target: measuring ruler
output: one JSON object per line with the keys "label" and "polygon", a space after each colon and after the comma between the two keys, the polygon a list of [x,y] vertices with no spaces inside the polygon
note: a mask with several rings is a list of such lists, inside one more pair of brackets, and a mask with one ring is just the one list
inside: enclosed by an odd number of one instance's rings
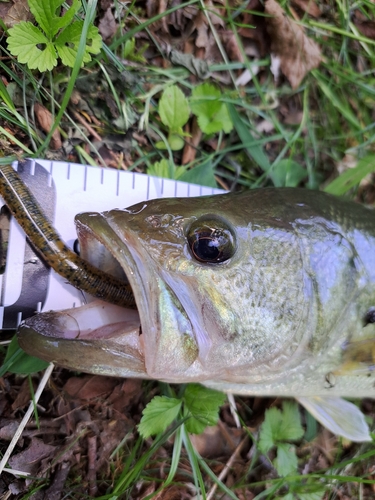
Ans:
{"label": "measuring ruler", "polygon": [[[70,163],[42,160],[28,160],[24,162],[15,162],[13,166],[37,199],[44,212],[67,245],[72,248],[77,237],[74,222],[74,218],[77,213],[87,211],[102,211],[128,207],[136,203],[154,198],[199,196],[222,193],[222,190],[136,173]],[[19,323],[36,312],[51,310],[59,310],[82,305],[85,301],[82,293],[67,282],[44,263],[29,243],[23,231],[11,216],[9,223],[4,214],[0,216],[0,230],[3,255],[0,278],[0,330],[12,330],[18,327]],[[5,205],[0,196],[1,208]]]}

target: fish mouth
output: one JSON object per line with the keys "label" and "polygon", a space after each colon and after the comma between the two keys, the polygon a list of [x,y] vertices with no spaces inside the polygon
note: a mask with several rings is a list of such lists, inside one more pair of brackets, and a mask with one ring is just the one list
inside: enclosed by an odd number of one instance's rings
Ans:
{"label": "fish mouth", "polygon": [[[22,323],[18,332],[19,345],[30,354],[71,369],[104,375],[128,377],[155,378],[167,381],[176,381],[176,375],[184,373],[194,362],[197,356],[197,348],[191,323],[183,307],[168,284],[159,275],[151,258],[141,246],[137,233],[113,222],[110,215],[117,210],[105,214],[85,213],[77,216],[76,223],[81,249],[81,256],[104,271],[117,276],[121,273],[125,283],[129,284],[133,292],[137,309],[118,306],[96,299],[83,306],[67,310],[40,313]],[[181,381],[186,379],[181,374]],[[166,374],[172,374],[171,379]]]}
{"label": "fish mouth", "polygon": [[94,301],[79,307],[58,311],[42,312],[22,322],[17,333],[19,345],[29,354],[70,369],[101,375],[150,378],[145,373],[144,355],[140,335],[140,324],[138,311],[124,308],[98,300]]}

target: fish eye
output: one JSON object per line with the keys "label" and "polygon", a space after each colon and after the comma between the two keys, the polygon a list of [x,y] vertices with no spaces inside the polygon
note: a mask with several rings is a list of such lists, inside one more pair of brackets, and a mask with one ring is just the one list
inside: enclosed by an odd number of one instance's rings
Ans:
{"label": "fish eye", "polygon": [[187,234],[188,247],[192,255],[197,261],[205,263],[221,263],[227,261],[234,255],[236,248],[234,235],[232,230],[224,220],[210,216],[201,218],[193,222],[189,228]]}

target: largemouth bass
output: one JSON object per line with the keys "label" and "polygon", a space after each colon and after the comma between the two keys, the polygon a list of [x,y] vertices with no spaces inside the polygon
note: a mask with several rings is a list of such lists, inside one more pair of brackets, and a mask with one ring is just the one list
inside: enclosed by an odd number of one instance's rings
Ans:
{"label": "largemouth bass", "polygon": [[372,440],[360,409],[340,397],[375,397],[375,212],[355,203],[338,199],[324,193],[299,189],[268,189],[196,198],[174,198],[148,201],[123,210],[77,214],[76,223],[82,258],[132,287],[137,311],[98,301],[73,310],[38,314],[21,325],[18,335],[20,345],[29,353],[72,369],[99,374],[157,379],[173,383],[200,382],[209,387],[238,394],[295,397],[322,423],[334,432],[355,441]]}

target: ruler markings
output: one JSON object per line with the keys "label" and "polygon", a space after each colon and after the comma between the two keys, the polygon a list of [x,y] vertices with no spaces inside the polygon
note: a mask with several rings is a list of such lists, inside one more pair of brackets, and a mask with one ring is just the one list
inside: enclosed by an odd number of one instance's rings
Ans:
{"label": "ruler markings", "polygon": [[32,159],[29,164],[30,166],[30,175],[33,176],[35,175],[35,160]]}
{"label": "ruler markings", "polygon": [[83,191],[86,192],[87,190],[87,168],[88,168],[85,164],[84,172],[83,187]]}
{"label": "ruler markings", "polygon": [[6,306],[14,304],[18,299],[21,293],[22,285],[24,261],[24,256],[26,241],[25,234],[14,218],[11,218],[9,236],[7,256],[6,269],[4,276],[4,291],[2,305]]}

